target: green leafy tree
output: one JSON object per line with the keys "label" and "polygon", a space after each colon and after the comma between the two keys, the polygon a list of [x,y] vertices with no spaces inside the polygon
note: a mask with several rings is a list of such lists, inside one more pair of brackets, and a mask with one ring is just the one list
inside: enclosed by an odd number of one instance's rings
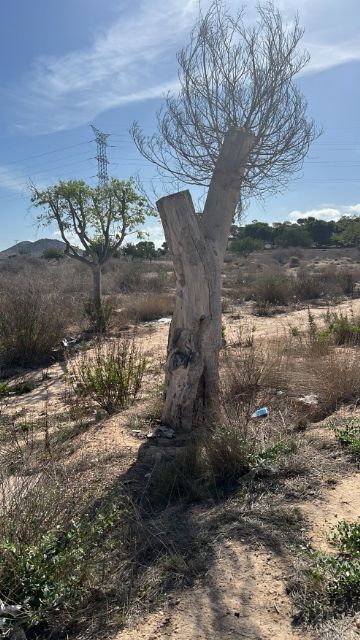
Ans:
{"label": "green leafy tree", "polygon": [[245,225],[244,229],[244,233],[246,237],[250,237],[254,239],[262,241],[263,243],[272,242],[274,233],[272,227],[268,223],[264,222],[253,221],[252,223]]}
{"label": "green leafy tree", "polygon": [[336,223],[336,233],[332,237],[335,242],[341,245],[346,246],[360,246],[360,217],[343,217]]}
{"label": "green leafy tree", "polygon": [[143,240],[135,244],[130,243],[123,247],[123,254],[132,258],[133,259],[151,260],[157,257],[157,253],[154,242],[150,241]]}
{"label": "green leafy tree", "polygon": [[[135,232],[141,237],[139,226],[145,222],[145,218],[151,211],[144,198],[138,193],[132,180],[127,181],[111,178],[107,185],[92,187],[82,181],[62,181],[41,191],[32,183],[31,188],[31,203],[42,211],[37,218],[40,225],[57,224],[62,240],[66,245],[65,254],[72,258],[85,264],[93,271],[93,303],[97,327],[100,330],[104,328],[101,280],[102,266],[118,251],[127,235]],[[76,243],[81,243],[79,248]]]}
{"label": "green leafy tree", "polygon": [[60,249],[50,248],[49,248],[43,251],[42,258],[49,260],[60,260],[64,258],[65,256],[64,251]]}
{"label": "green leafy tree", "polygon": [[310,234],[312,238],[314,243],[318,246],[322,246],[330,244],[332,240],[332,237],[336,230],[336,224],[334,221],[330,221],[318,220],[313,217],[306,218],[299,218],[297,221],[298,224]]}
{"label": "green leafy tree", "polygon": [[263,243],[259,240],[246,236],[246,237],[234,240],[232,243],[231,241],[230,250],[245,256],[246,257],[251,253],[257,250],[261,250],[263,247]]}
{"label": "green leafy tree", "polygon": [[314,243],[310,234],[307,230],[302,228],[297,225],[289,225],[285,224],[285,225],[277,227],[276,232],[274,239],[275,244],[279,245],[283,247],[297,246],[304,247],[309,247]]}

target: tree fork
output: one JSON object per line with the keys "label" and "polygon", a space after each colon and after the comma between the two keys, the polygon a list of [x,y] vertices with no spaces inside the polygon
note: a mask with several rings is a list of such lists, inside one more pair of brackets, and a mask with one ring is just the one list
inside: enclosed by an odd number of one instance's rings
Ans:
{"label": "tree fork", "polygon": [[161,421],[177,430],[189,431],[195,424],[214,419],[219,412],[219,353],[221,345],[221,270],[231,226],[238,201],[241,182],[249,155],[256,139],[253,134],[242,129],[230,129],[225,136],[210,184],[203,215],[196,215],[189,191],[183,191],[160,199],[157,204],[173,263],[176,280],[176,303],[169,334],[165,379],[165,399]]}

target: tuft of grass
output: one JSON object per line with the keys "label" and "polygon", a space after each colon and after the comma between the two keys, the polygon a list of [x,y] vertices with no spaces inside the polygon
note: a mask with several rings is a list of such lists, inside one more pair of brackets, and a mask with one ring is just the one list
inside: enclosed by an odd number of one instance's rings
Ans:
{"label": "tuft of grass", "polygon": [[148,294],[136,297],[128,302],[127,309],[128,313],[133,316],[136,322],[150,322],[166,316],[171,316],[174,308],[174,300],[172,296],[165,294],[148,293]]}
{"label": "tuft of grass", "polygon": [[98,342],[93,352],[83,352],[74,359],[69,366],[71,381],[76,394],[83,398],[89,398],[110,414],[127,407],[135,400],[141,388],[143,378],[147,365],[147,360],[137,348],[134,339],[123,338],[109,343]]}
{"label": "tuft of grass", "polygon": [[153,469],[147,490],[147,497],[151,504],[157,506],[181,501],[190,502],[197,502],[213,496],[218,497],[225,491],[236,486],[249,472],[256,472],[271,465],[280,464],[285,455],[294,451],[294,444],[285,438],[280,439],[276,436],[266,445],[250,436],[246,438],[246,428],[229,422],[225,424],[218,423],[213,425],[204,433],[199,433],[185,444],[179,452],[171,459],[164,460]]}

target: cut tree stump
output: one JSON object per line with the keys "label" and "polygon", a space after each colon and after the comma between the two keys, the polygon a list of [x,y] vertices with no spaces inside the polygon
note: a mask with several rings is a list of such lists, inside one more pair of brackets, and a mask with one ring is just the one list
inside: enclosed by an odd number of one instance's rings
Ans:
{"label": "cut tree stump", "polygon": [[219,416],[219,353],[221,345],[222,316],[221,311],[221,271],[231,226],[233,222],[247,160],[256,139],[254,135],[241,129],[231,129],[226,134],[209,188],[203,214],[196,214],[189,191],[184,191],[164,197],[157,202],[157,206],[172,259],[176,278],[176,303],[169,334],[165,379],[165,398],[162,417],[162,422],[178,431],[189,431],[195,426],[212,422]]}

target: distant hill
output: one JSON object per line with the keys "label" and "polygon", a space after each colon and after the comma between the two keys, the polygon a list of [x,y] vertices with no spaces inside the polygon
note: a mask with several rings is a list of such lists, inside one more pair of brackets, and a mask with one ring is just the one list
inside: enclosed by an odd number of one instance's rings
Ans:
{"label": "distant hill", "polygon": [[7,249],[0,252],[0,259],[5,258],[12,256],[19,255],[28,255],[38,257],[42,256],[45,250],[49,249],[53,249],[60,250],[64,251],[66,246],[64,242],[54,239],[40,239],[34,242],[28,241],[20,242]]}

